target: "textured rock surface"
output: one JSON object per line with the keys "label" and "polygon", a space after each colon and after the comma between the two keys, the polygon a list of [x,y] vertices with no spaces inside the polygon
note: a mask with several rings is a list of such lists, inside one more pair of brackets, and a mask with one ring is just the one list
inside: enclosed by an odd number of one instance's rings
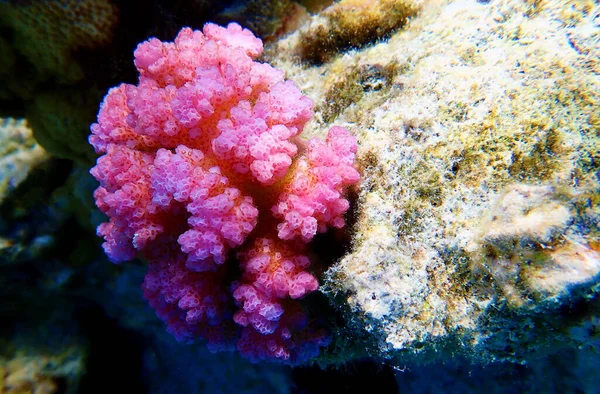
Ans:
{"label": "textured rock surface", "polygon": [[421,1],[417,0],[342,0],[328,7],[303,26],[300,32],[300,39],[296,48],[298,54],[303,60],[311,63],[320,64],[327,61],[334,55],[350,48],[359,48],[363,46],[386,38],[394,31],[404,26],[410,18],[415,16],[419,9]]}
{"label": "textured rock surface", "polygon": [[[324,365],[371,355],[398,366],[398,385],[402,391],[507,392],[594,392],[600,383],[595,369],[599,344],[598,259],[599,188],[598,183],[599,12],[597,1],[454,1],[425,0],[418,15],[384,41],[377,39],[347,53],[332,50],[323,66],[310,66],[299,57],[301,32],[272,45],[265,59],[282,69],[317,104],[317,118],[308,125],[305,135],[324,135],[330,124],[343,124],[360,138],[359,153],[365,180],[357,191],[350,252],[326,273],[324,287],[341,315],[335,342],[321,360]],[[260,364],[250,365],[234,354],[209,355],[202,345],[175,344],[143,301],[139,285],[145,267],[135,262],[125,270],[100,259],[91,229],[102,220],[90,206],[94,185],[85,167],[71,168],[72,162],[54,159],[36,169],[0,206],[0,286],[3,299],[0,321],[11,322],[0,333],[0,387],[10,378],[14,388],[64,386],[60,359],[48,370],[42,357],[69,354],[70,343],[55,352],[42,353],[40,345],[27,354],[28,346],[10,334],[27,326],[47,327],[54,338],[86,338],[97,345],[89,358],[104,361],[98,364],[79,358],[87,349],[84,345],[74,354],[75,383],[85,367],[93,385],[105,382],[104,368],[108,359],[116,376],[147,384],[150,392],[289,392],[289,369]],[[28,107],[42,118],[64,130],[56,139],[76,137],[67,131],[71,107],[57,103],[63,95],[31,95],[36,81],[4,77],[16,71],[28,73],[15,59],[9,36],[0,38],[0,73],[5,83],[0,99],[5,89],[29,100]],[[42,311],[56,310],[62,322],[84,321],[72,313],[72,303],[103,317],[101,326],[95,321],[79,333],[65,333],[39,316]],[[168,19],[174,33],[180,20]],[[34,330],[25,336],[47,339]],[[506,360],[518,363],[480,363],[492,360]],[[79,149],[70,144],[65,157]],[[109,322],[120,328],[106,331]]]}
{"label": "textured rock surface", "polygon": [[80,66],[72,57],[72,52],[82,48],[93,48],[107,44],[111,41],[118,21],[118,8],[108,0],[85,0],[81,1],[61,0],[57,0],[49,2],[31,1],[0,4],[0,24],[12,28],[17,50],[33,64],[38,73],[45,76],[51,75],[63,82],[71,82],[83,78],[84,74]]}
{"label": "textured rock surface", "polygon": [[[599,110],[600,84],[596,43],[600,36],[598,4],[593,2],[524,1],[482,2],[468,0],[451,2],[429,1],[422,4],[422,12],[387,41],[343,54],[316,68],[289,61],[302,45],[300,33],[281,41],[270,52],[277,67],[283,68],[316,103],[325,102],[312,129],[317,134],[331,122],[344,124],[357,135],[364,178],[359,193],[351,252],[326,273],[325,290],[344,313],[347,328],[341,329],[334,359],[369,354],[390,358],[399,365],[407,360],[443,359],[456,352],[478,359],[502,359],[522,361],[528,351],[550,349],[560,341],[576,345],[581,342],[568,331],[584,317],[596,314],[586,300],[595,296],[600,273],[599,237]],[[576,305],[583,308],[577,317],[563,311]]]}
{"label": "textured rock surface", "polygon": [[11,359],[0,358],[0,389],[2,393],[11,394],[49,394],[61,392],[61,381],[69,379],[68,383],[63,383],[71,394],[76,392],[77,382],[83,372],[82,356],[76,348],[71,350],[71,354],[63,349],[64,354],[37,354],[31,355],[17,354]]}
{"label": "textured rock surface", "polygon": [[73,321],[65,320],[61,312],[47,312],[45,317],[37,321],[38,325],[26,325],[21,321],[18,329],[9,334],[12,328],[5,325],[0,340],[0,393],[7,394],[46,394],[61,393],[72,394],[78,392],[79,385],[85,371],[85,361],[88,350],[88,343],[77,336],[77,328]]}
{"label": "textured rock surface", "polygon": [[25,120],[19,120],[11,118],[0,118],[0,202],[25,179],[31,170],[49,157],[44,150],[33,138],[32,131]]}

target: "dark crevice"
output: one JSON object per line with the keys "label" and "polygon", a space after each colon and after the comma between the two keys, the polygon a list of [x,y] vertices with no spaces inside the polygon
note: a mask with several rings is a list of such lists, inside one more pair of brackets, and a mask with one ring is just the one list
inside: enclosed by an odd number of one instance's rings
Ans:
{"label": "dark crevice", "polygon": [[142,379],[143,359],[143,352],[145,345],[145,339],[138,333],[120,327],[117,321],[107,318],[100,306],[96,305],[85,305],[74,314],[80,324],[81,330],[85,337],[89,340],[90,346],[86,368],[87,373],[83,377],[78,392],[87,394],[116,392],[131,393],[146,393],[148,389]]}
{"label": "dark crevice", "polygon": [[293,383],[291,390],[291,394],[323,394],[351,392],[364,392],[382,394],[394,394],[398,392],[398,386],[395,379],[395,373],[393,368],[384,364],[379,363],[373,360],[365,360],[346,364],[344,366],[337,368],[330,367],[326,369],[322,369],[318,367],[298,367],[293,369],[292,377]]}

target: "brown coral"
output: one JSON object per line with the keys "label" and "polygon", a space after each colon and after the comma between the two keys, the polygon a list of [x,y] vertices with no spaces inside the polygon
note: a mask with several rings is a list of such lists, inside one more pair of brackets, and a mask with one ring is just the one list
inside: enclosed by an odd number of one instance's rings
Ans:
{"label": "brown coral", "polygon": [[55,76],[62,82],[71,82],[79,80],[84,76],[81,68],[72,58],[72,53],[78,49],[87,48],[93,48],[108,44],[112,39],[112,35],[118,20],[118,8],[108,0],[53,0],[51,1],[33,1],[22,4],[0,4],[0,24],[10,27],[14,35],[15,42],[14,47],[34,65],[39,74],[46,76]]}
{"label": "brown coral", "polygon": [[236,2],[233,6],[226,9],[218,16],[217,21],[223,24],[227,23],[231,21],[235,21],[248,28],[255,34],[263,39],[264,42],[270,42],[279,37],[297,29],[301,23],[308,19],[308,14],[305,8],[296,1],[288,0],[276,0],[270,1],[252,0],[241,2]]}
{"label": "brown coral", "polygon": [[358,48],[386,37],[395,30],[404,26],[419,10],[418,2],[411,0],[343,0],[324,10],[320,17],[315,18],[301,36],[298,49],[299,55],[306,61],[316,64],[324,63],[335,54],[349,48]]}
{"label": "brown coral", "polygon": [[87,141],[87,137],[89,133],[89,124],[94,120],[94,111],[93,105],[101,100],[103,93],[93,87],[86,90],[79,88],[66,88],[49,92],[38,92],[35,98],[27,106],[27,118],[33,130],[35,139],[50,153],[54,156],[91,163],[95,157],[92,150]]}

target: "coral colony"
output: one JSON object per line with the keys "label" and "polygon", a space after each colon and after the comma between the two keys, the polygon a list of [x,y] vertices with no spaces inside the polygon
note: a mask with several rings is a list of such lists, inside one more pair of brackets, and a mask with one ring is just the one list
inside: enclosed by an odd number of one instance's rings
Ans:
{"label": "coral colony", "polygon": [[290,81],[283,80],[283,72],[253,60],[262,53],[262,41],[233,22],[225,28],[207,23],[202,32],[184,28],[172,43],[153,38],[139,45],[133,56],[140,75],[138,86],[123,84],[108,91],[89,140],[100,157],[91,172],[100,183],[94,195],[97,205],[110,219],[97,228],[107,255],[115,264],[142,256],[149,264],[142,288],[145,297],[175,337],[186,342],[202,336],[212,350],[236,348],[250,360],[278,360],[296,365],[314,356],[330,341],[326,332],[311,321],[297,300],[318,288],[318,281],[308,270],[307,243],[330,226],[344,227],[343,216],[350,204],[344,197],[345,188],[360,181],[354,165],[357,140],[343,127],[332,127],[325,141],[316,138],[304,143],[297,137],[313,114],[313,103]]}

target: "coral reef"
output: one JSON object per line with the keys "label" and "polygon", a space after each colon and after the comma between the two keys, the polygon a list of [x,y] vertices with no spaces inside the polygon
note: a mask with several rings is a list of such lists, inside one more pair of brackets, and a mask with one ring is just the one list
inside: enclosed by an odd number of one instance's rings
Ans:
{"label": "coral reef", "polygon": [[[114,89],[112,112],[103,107],[105,129],[95,142],[111,158],[97,167],[116,187],[101,198],[121,219],[112,235],[127,234],[108,248],[117,256],[146,258],[123,265],[109,264],[93,230],[107,218],[95,207],[92,192],[98,186],[87,165],[94,156],[86,140],[101,94],[118,82],[135,83],[138,73],[131,61],[133,47],[149,36],[170,41],[183,26],[197,28],[229,6],[229,1],[189,0],[111,1],[120,22],[109,29],[110,42],[68,49],[52,44],[57,53],[44,52],[43,37],[24,34],[27,26],[5,18],[7,9],[65,6],[84,7],[92,2],[0,1],[0,104],[2,115],[28,121],[2,120],[10,133],[0,136],[0,172],[4,185],[0,205],[0,392],[107,392],[120,380],[122,391],[162,393],[212,392],[271,393],[342,387],[381,383],[409,392],[597,392],[598,383],[600,242],[600,167],[599,68],[600,9],[596,0],[528,1],[425,0],[416,2],[344,1],[320,0],[252,2],[236,11],[271,39],[260,59],[277,67],[277,81],[294,80],[279,91],[286,110],[301,96],[305,106],[294,138],[279,127],[264,143],[274,150],[257,150],[247,125],[261,94],[275,95],[277,82],[254,75],[262,90],[251,92],[250,107],[213,104],[201,87],[215,88],[217,73],[203,75],[204,85],[187,84],[186,72],[173,79],[174,90],[140,83]],[[329,143],[323,141],[334,122],[356,134],[363,183],[351,189],[350,208],[341,199],[315,207],[315,196],[332,190],[312,188],[314,178],[338,183],[326,160],[354,150],[334,143],[336,133],[347,134],[334,127]],[[150,58],[154,49],[177,46],[152,40],[140,54],[143,79],[174,74],[155,70],[178,63],[175,56],[165,63]],[[187,136],[178,121],[194,123],[195,111],[224,137],[199,139],[195,131]],[[392,29],[380,6],[416,5],[419,10]],[[248,362],[285,356],[294,365],[313,355],[324,369]],[[326,222],[340,227],[343,211],[350,228],[309,238]],[[305,12],[317,13],[301,30],[281,38]],[[210,204],[190,196],[200,181],[207,181]],[[241,352],[210,353],[204,343],[187,343],[198,336],[206,337],[212,350],[238,346]],[[143,196],[143,211],[117,200],[128,195]],[[216,212],[224,192],[234,204],[228,213]],[[165,240],[165,260],[148,258],[158,247]],[[256,209],[256,224],[229,213],[251,212]],[[355,359],[376,370],[365,378]],[[236,238],[232,227],[240,223],[249,230]],[[330,207],[327,217],[304,213]],[[185,343],[176,342],[164,328],[164,324]],[[350,154],[336,157],[351,167]],[[325,322],[331,342],[320,336]],[[180,108],[174,123],[168,108]],[[330,24],[344,19],[345,31]],[[319,380],[300,371],[319,371]],[[111,379],[106,379],[106,363],[111,364]],[[42,12],[40,21],[56,22]],[[57,60],[71,64],[57,69]]]}
{"label": "coral reef", "polygon": [[[93,229],[106,218],[95,208],[92,194],[97,185],[87,166],[79,165],[71,170],[64,160],[51,159],[29,172],[28,176],[0,207],[0,286],[4,303],[0,306],[0,319],[3,323],[0,339],[0,370],[4,368],[0,380],[8,376],[10,363],[11,393],[18,388],[26,391],[40,383],[46,384],[60,393],[111,391],[114,380],[105,380],[106,361],[113,365],[113,379],[123,379],[120,388],[130,392],[150,392],[154,393],[191,392],[288,393],[289,370],[284,366],[269,364],[251,364],[234,352],[210,353],[204,344],[191,345],[174,341],[143,297],[140,285],[144,277],[145,266],[133,263],[125,267],[109,264],[100,247]],[[76,330],[60,325],[87,326]],[[6,392],[8,385],[2,382],[0,392]],[[55,314],[55,319],[45,317],[48,313]],[[10,330],[20,335],[7,335]]]}
{"label": "coral reef", "polygon": [[[277,359],[295,364],[309,360],[327,340],[326,334],[309,320],[296,300],[317,289],[317,279],[307,271],[309,264],[306,243],[329,227],[342,228],[349,204],[343,195],[346,188],[359,181],[359,173],[353,168],[357,142],[344,127],[332,127],[325,141],[315,139],[305,142],[295,139],[312,115],[312,101],[303,95],[291,81],[284,81],[282,73],[268,65],[253,61],[262,51],[262,42],[237,24],[229,24],[227,29],[208,23],[202,32],[184,28],[172,44],[153,39],[139,45],[135,52],[135,63],[140,73],[138,86],[124,84],[110,90],[102,104],[97,123],[92,125],[90,143],[101,156],[91,172],[101,184],[94,194],[98,208],[110,218],[98,227],[98,235],[105,237],[104,250],[116,264],[142,255],[150,264],[143,286],[145,296],[178,339],[187,341],[199,336],[206,338],[212,349],[228,348],[234,338],[239,351],[252,360]],[[226,263],[230,250],[242,246],[237,255],[242,273],[241,278],[232,284],[233,300],[228,294],[226,279],[231,268]],[[232,325],[230,305],[234,299],[239,309],[232,317],[237,326]],[[299,143],[303,152],[297,157]]]}
{"label": "coral reef", "polygon": [[91,165],[95,156],[87,141],[89,126],[106,89],[123,80],[134,80],[136,71],[131,62],[131,54],[137,43],[149,36],[173,37],[182,26],[199,26],[225,6],[227,2],[188,0],[166,1],[162,0],[142,1],[87,0],[83,1],[61,0],[44,1],[38,0],[0,2],[0,80],[0,105],[2,116],[25,117],[32,125],[39,143],[51,154]]}
{"label": "coral reef", "polygon": [[[317,109],[318,129],[332,122],[346,124],[359,138],[358,159],[365,174],[360,188],[351,252],[326,272],[324,290],[345,318],[329,350],[321,359],[324,364],[370,355],[386,359],[399,367],[416,362],[443,360],[460,353],[473,362],[501,360],[524,362],[531,354],[543,355],[562,346],[578,347],[584,343],[570,331],[582,316],[595,316],[595,309],[585,306],[597,297],[599,274],[599,128],[597,118],[600,90],[594,45],[600,34],[598,27],[599,9],[595,2],[484,2],[468,1],[424,1],[419,15],[385,41],[329,59],[322,65],[297,64],[291,61],[305,37],[300,31],[268,48],[268,61],[285,70],[314,101],[330,103]],[[580,313],[564,313],[571,307]]]}
{"label": "coral reef", "polygon": [[26,117],[32,126],[37,140],[52,155],[92,163],[93,153],[86,143],[87,125],[93,120],[94,110],[102,96],[93,85],[99,81],[92,81],[97,75],[89,71],[99,63],[99,53],[111,45],[119,20],[118,7],[108,0],[91,0],[79,1],[63,0],[43,1],[36,0],[21,2],[0,2],[0,29],[5,33],[0,41],[0,53],[2,58],[0,95],[4,116]]}
{"label": "coral reef", "polygon": [[[237,352],[210,352],[201,340],[196,343],[178,342],[164,329],[164,323],[156,318],[155,312],[141,295],[140,284],[144,279],[147,269],[143,264],[129,263],[126,267],[110,264],[104,259],[95,260],[85,271],[87,277],[94,278],[93,283],[82,284],[82,290],[101,305],[107,315],[133,334],[131,340],[136,340],[141,343],[142,378],[147,386],[146,391],[153,393],[217,393],[221,392],[283,394],[289,393],[289,376],[290,370],[289,366],[270,363],[251,363]],[[117,347],[107,344],[110,348],[110,358],[115,351],[125,352]],[[140,373],[125,366],[128,374]]]}

